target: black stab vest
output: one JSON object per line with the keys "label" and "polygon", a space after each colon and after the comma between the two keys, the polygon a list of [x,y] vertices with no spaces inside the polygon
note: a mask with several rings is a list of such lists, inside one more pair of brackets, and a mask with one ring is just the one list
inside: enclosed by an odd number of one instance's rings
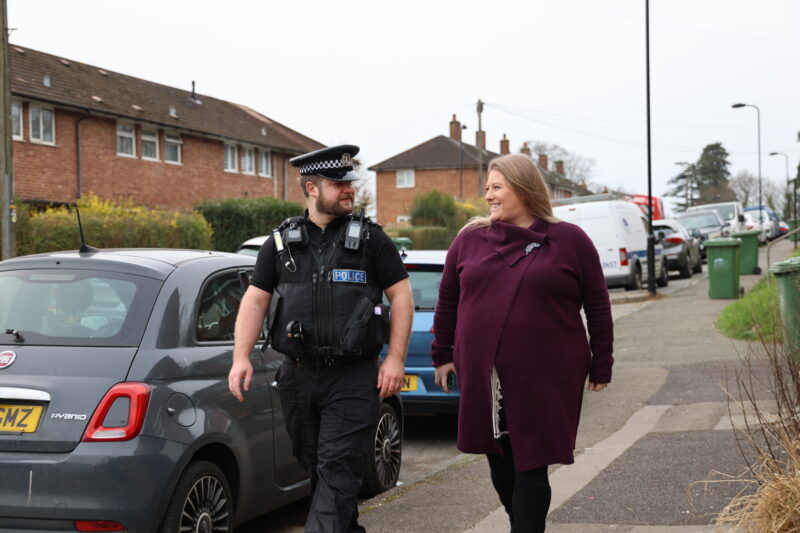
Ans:
{"label": "black stab vest", "polygon": [[[382,291],[376,283],[373,265],[367,264],[366,249],[370,231],[378,226],[365,217],[361,241],[357,251],[344,248],[344,239],[348,224],[353,215],[348,215],[348,220],[342,225],[334,239],[324,245],[307,237],[303,243],[289,244],[287,240],[288,229],[293,224],[297,226],[310,224],[305,217],[293,217],[284,221],[276,230],[282,235],[284,249],[276,254],[276,268],[280,278],[271,300],[268,324],[269,340],[273,348],[282,353],[296,357],[359,356],[376,356],[388,338],[388,308],[381,305]],[[301,324],[302,339],[289,337],[287,329],[293,322]]]}

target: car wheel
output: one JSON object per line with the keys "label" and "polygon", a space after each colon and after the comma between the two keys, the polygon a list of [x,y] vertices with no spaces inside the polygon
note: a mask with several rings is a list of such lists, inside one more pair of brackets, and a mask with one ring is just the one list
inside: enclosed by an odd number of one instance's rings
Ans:
{"label": "car wheel", "polygon": [[627,290],[640,290],[642,287],[642,274],[640,265],[637,264],[634,268],[634,273],[633,277],[630,282],[625,288]]}
{"label": "car wheel", "polygon": [[389,404],[385,402],[381,404],[379,420],[377,426],[374,439],[374,456],[368,463],[364,480],[361,491],[361,497],[371,497],[394,487],[398,481],[402,455],[401,424],[397,411]]}
{"label": "car wheel", "polygon": [[690,267],[691,257],[687,253],[686,259],[684,264],[680,266],[679,271],[679,278],[691,278],[692,272]]}
{"label": "car wheel", "polygon": [[233,501],[230,489],[225,475],[219,467],[209,461],[198,461],[190,464],[181,476],[174,490],[159,533],[177,533],[185,531],[215,532],[225,532],[232,531],[231,523],[233,511]]}
{"label": "car wheel", "polygon": [[655,281],[658,287],[664,287],[668,286],[669,282],[668,271],[665,263],[662,263],[660,274],[659,278]]}

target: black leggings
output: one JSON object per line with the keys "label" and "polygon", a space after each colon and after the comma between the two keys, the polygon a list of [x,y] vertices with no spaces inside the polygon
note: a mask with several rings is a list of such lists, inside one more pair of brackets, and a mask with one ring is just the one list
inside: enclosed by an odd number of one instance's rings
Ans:
{"label": "black leggings", "polygon": [[537,533],[545,531],[545,522],[551,499],[551,490],[548,479],[547,466],[523,472],[517,472],[514,466],[513,456],[508,435],[503,435],[500,440],[504,454],[487,454],[489,464],[492,483],[509,517],[511,524],[511,533]]}

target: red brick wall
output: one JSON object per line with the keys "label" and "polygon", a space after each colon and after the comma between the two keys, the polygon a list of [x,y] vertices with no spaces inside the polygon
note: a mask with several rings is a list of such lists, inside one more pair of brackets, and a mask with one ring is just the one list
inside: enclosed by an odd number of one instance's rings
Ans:
{"label": "red brick wall", "polygon": [[[164,163],[164,130],[159,130],[159,161],[141,160],[141,126],[136,126],[136,158],[116,155],[116,120],[89,115],[81,123],[81,145],[83,196],[92,193],[106,199],[131,199],[135,204],[152,207],[187,208],[207,199],[275,197],[275,180],[277,180],[277,198],[283,198],[287,154],[272,151],[272,178],[223,171],[223,141],[182,134],[182,165]],[[52,202],[74,202],[77,198],[75,122],[82,114],[60,108],[55,111],[55,146],[30,143],[28,115],[29,106],[26,102],[23,106],[24,122],[24,141],[14,141],[15,194],[19,199]],[[288,165],[288,199],[302,202],[302,194],[297,183],[298,170]],[[256,172],[261,158],[256,148]],[[238,152],[240,169],[242,151],[239,145]]]}
{"label": "red brick wall", "polygon": [[408,215],[415,196],[428,193],[435,189],[441,192],[451,195],[455,198],[462,197],[462,192],[464,198],[474,198],[477,194],[477,168],[464,168],[462,176],[463,188],[459,182],[459,169],[447,169],[415,170],[415,186],[411,188],[396,188],[396,171],[376,172],[376,190],[377,214],[378,222],[385,226],[396,226],[397,215]]}

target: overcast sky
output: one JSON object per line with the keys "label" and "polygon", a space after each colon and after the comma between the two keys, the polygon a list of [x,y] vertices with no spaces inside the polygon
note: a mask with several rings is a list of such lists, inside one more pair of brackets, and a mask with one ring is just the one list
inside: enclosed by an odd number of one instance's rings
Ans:
{"label": "overcast sky", "polygon": [[[474,143],[477,99],[485,101],[483,124],[489,149],[499,152],[499,138],[506,133],[515,152],[526,139],[555,143],[574,153],[594,159],[593,182],[635,193],[647,193],[645,36],[645,0],[406,1],[365,1],[157,0],[8,0],[10,42],[189,91],[194,79],[199,93],[243,104],[325,144],[353,143],[362,147],[360,159],[368,167],[447,131],[453,113],[468,127],[464,138]],[[757,176],[757,116],[754,108],[730,109],[738,101],[759,106],[761,114],[762,176],[782,182],[786,179],[786,159],[766,155],[774,151],[787,153],[792,176],[798,166],[800,119],[800,1],[788,0],[650,0],[650,17],[653,192],[662,195],[678,161],[696,161],[705,145],[721,141],[730,154],[732,176],[744,168]]]}

